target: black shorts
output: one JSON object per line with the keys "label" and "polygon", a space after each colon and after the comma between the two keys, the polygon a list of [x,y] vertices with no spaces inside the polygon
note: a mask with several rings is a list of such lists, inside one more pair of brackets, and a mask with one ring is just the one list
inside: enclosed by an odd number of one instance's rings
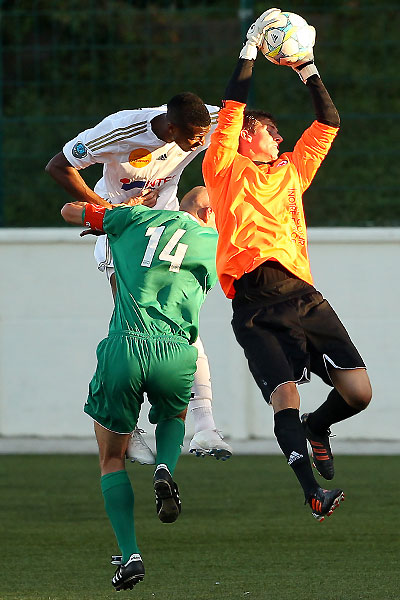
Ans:
{"label": "black shorts", "polygon": [[277,263],[273,265],[272,280],[270,276],[271,264],[268,262],[251,273],[245,275],[235,283],[236,295],[233,301],[233,314],[232,325],[237,340],[244,350],[251,372],[265,399],[270,403],[270,397],[279,385],[289,382],[302,383],[310,381],[310,372],[317,374],[325,383],[332,386],[327,367],[346,369],[365,368],[365,364],[336,313],[322,295],[310,285],[292,275]]}

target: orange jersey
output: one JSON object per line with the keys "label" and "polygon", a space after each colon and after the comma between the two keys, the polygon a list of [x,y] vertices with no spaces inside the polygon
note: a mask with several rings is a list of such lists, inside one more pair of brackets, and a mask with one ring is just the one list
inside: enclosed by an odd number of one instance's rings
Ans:
{"label": "orange jersey", "polygon": [[306,227],[303,209],[302,194],[307,189],[320,165],[330,148],[338,129],[316,121],[304,132],[292,152],[284,153],[273,162],[259,165],[238,153],[239,134],[242,128],[245,105],[235,101],[226,101],[226,106],[219,112],[218,126],[212,137],[203,162],[203,174],[212,207],[215,213],[219,237],[217,252],[217,271],[222,288],[228,298],[233,298],[235,294],[233,283],[245,273],[253,270],[266,260],[276,260],[299,278],[309,283],[313,283],[308,256]]}

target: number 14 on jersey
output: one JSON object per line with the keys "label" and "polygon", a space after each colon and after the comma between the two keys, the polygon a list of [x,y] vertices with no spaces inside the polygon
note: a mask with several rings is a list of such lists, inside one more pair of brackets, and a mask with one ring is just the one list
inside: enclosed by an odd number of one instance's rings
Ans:
{"label": "number 14 on jersey", "polygon": [[[188,247],[188,245],[178,242],[186,232],[184,229],[178,229],[171,237],[158,256],[159,260],[170,262],[169,272],[179,272],[180,268]],[[149,227],[145,234],[149,239],[141,265],[149,268],[152,262],[165,226],[160,226],[156,227]],[[171,252],[176,248],[174,255]]]}

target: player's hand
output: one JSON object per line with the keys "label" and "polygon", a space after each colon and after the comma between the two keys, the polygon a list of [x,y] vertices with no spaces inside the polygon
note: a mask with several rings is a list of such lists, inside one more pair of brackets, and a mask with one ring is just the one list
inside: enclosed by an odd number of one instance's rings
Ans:
{"label": "player's hand", "polygon": [[141,194],[142,198],[142,204],[147,207],[152,208],[156,205],[159,195],[159,194],[156,190],[152,189],[144,189]]}
{"label": "player's hand", "polygon": [[312,26],[308,25],[308,42],[307,46],[309,47],[309,52],[300,60],[294,63],[290,63],[286,66],[291,66],[292,68],[297,69],[302,66],[304,66],[308,63],[312,63],[314,61],[313,48],[315,44],[316,34],[316,29]]}
{"label": "player's hand", "polygon": [[144,189],[141,194],[142,202],[143,205],[152,208],[156,205],[159,195],[159,194],[156,190],[152,189],[148,188],[150,189]]}
{"label": "player's hand", "polygon": [[276,8],[271,8],[264,12],[250,27],[246,36],[246,41],[240,53],[239,58],[250,60],[255,60],[257,55],[257,51],[262,42],[262,35],[266,27],[275,21],[281,12],[281,10]]}
{"label": "player's hand", "polygon": [[129,206],[135,206],[141,204],[150,208],[152,208],[156,205],[159,195],[157,191],[150,189],[145,189],[138,195],[131,198],[127,201],[122,204]]}
{"label": "player's hand", "polygon": [[84,230],[80,233],[80,237],[85,237],[83,236],[90,235],[99,236],[104,234],[104,231],[100,231],[95,229],[86,229],[88,230]]}
{"label": "player's hand", "polygon": [[286,65],[292,67],[296,71],[303,83],[306,83],[308,77],[315,74],[320,75],[314,63],[314,59],[313,48],[315,43],[316,33],[314,26],[308,26],[309,32],[309,52],[300,60],[295,63],[293,63]]}

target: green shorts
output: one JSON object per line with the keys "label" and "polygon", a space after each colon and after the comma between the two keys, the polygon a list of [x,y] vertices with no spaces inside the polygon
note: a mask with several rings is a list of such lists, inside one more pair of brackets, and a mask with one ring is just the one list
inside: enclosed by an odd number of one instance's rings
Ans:
{"label": "green shorts", "polygon": [[189,344],[185,339],[177,336],[166,336],[148,337],[140,334],[122,333],[118,332],[101,341],[97,349],[97,369],[89,385],[89,395],[83,410],[102,426],[114,432],[124,434],[132,432],[136,425],[143,400],[143,394],[146,393],[151,406],[148,418],[152,424],[163,420],[175,417],[187,407],[191,394],[191,389],[196,369],[197,349]]}

